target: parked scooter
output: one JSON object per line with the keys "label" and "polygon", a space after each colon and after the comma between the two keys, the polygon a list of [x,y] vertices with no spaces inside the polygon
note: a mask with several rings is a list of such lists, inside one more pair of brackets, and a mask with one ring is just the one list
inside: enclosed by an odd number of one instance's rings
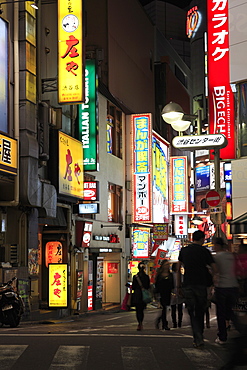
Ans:
{"label": "parked scooter", "polygon": [[10,327],[16,327],[19,325],[21,317],[24,312],[24,303],[16,288],[13,285],[14,281],[18,278],[14,277],[6,283],[0,287],[0,322],[4,325],[10,325]]}

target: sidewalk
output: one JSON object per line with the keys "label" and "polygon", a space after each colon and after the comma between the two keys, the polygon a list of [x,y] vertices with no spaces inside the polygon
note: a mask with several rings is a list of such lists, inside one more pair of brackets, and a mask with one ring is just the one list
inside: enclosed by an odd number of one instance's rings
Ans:
{"label": "sidewalk", "polygon": [[103,304],[103,306],[101,309],[83,312],[61,316],[59,316],[60,310],[46,310],[42,309],[35,311],[31,312],[29,316],[27,317],[23,316],[21,320],[21,324],[29,325],[36,324],[53,324],[57,322],[65,321],[70,320],[75,320],[78,318],[88,314],[103,314],[112,313],[125,312],[121,310],[121,304],[107,303],[107,304]]}

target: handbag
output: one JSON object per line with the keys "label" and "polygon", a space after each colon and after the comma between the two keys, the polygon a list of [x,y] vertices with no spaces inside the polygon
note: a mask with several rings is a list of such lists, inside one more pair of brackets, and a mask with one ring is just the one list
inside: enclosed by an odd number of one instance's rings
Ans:
{"label": "handbag", "polygon": [[152,297],[150,292],[149,291],[149,290],[143,288],[141,281],[138,275],[136,275],[136,276],[138,283],[140,286],[142,290],[142,298],[143,302],[147,304],[148,303],[152,302]]}

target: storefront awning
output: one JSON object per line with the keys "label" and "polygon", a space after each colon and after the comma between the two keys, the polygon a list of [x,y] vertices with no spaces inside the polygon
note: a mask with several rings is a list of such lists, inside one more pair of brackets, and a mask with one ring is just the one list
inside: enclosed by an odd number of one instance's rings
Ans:
{"label": "storefront awning", "polygon": [[234,219],[235,220],[230,221],[230,230],[231,234],[247,234],[247,212],[243,214]]}

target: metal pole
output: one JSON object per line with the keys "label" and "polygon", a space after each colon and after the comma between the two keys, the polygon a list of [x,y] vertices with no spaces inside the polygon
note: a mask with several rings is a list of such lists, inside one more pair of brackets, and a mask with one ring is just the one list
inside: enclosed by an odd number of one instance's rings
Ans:
{"label": "metal pole", "polygon": [[197,129],[198,135],[201,135],[201,130],[202,114],[202,110],[200,109],[198,109],[197,114],[198,119],[197,120]]}
{"label": "metal pole", "polygon": [[[215,185],[215,189],[220,195],[220,164],[219,149],[215,149],[214,152],[214,165]],[[219,237],[220,237],[221,231],[221,213],[218,213],[214,216],[216,216],[216,236]]]}

